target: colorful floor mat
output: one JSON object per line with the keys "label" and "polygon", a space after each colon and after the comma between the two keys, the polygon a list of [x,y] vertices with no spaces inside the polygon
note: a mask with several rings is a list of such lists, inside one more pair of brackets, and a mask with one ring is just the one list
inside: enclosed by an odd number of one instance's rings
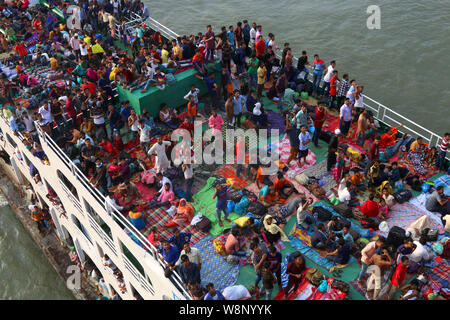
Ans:
{"label": "colorful floor mat", "polygon": [[[443,227],[441,218],[440,214],[431,212],[426,209],[425,207],[426,199],[431,195],[423,193],[418,196],[410,200],[409,203],[413,204],[414,205],[420,209],[429,216],[430,219],[437,225],[439,225]],[[440,233],[441,233],[442,229],[439,229]]]}
{"label": "colorful floor mat", "polygon": [[275,112],[271,110],[267,110],[268,115],[268,119],[271,125],[271,126],[268,127],[269,131],[269,133],[272,133],[272,130],[277,129],[280,136],[285,134],[286,130],[285,120],[280,114]]}
{"label": "colorful floor mat", "polygon": [[427,275],[431,281],[434,287],[438,290],[441,288],[449,288],[450,280],[450,264],[445,260],[443,260],[440,264],[433,268],[427,271]]}
{"label": "colorful floor mat", "polygon": [[27,76],[35,78],[41,86],[46,87],[53,85],[60,87],[66,86],[64,80],[60,79],[51,80],[47,77],[53,73],[54,73],[49,66],[36,66],[24,70],[24,72]]}
{"label": "colorful floor mat", "polygon": [[434,180],[435,186],[435,187],[442,186],[444,187],[444,193],[448,196],[450,196],[450,175],[444,175]]}
{"label": "colorful floor mat", "polygon": [[221,177],[227,179],[232,179],[233,183],[238,189],[242,189],[246,187],[248,185],[248,181],[236,176],[236,171],[235,167],[229,164],[227,164],[222,166],[215,171],[214,170],[213,175],[217,177]]}
{"label": "colorful floor mat", "polygon": [[215,288],[221,291],[227,287],[235,284],[239,275],[239,265],[235,265],[229,264],[225,261],[224,257],[216,253],[210,236],[206,236],[197,242],[194,246],[195,248],[199,249],[202,258],[201,281],[203,286],[210,282],[214,283]]}

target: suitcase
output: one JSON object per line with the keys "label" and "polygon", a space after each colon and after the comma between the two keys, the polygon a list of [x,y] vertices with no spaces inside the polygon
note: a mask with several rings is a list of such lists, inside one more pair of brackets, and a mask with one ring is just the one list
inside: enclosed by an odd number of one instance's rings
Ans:
{"label": "suitcase", "polygon": [[412,198],[412,193],[408,190],[404,190],[399,192],[398,192],[393,195],[396,201],[400,204],[401,204],[408,201],[408,200]]}
{"label": "suitcase", "polygon": [[365,220],[361,221],[362,227],[365,228],[369,229],[369,228],[377,230],[380,223],[380,221],[378,218],[374,217],[369,217],[371,218],[366,218]]}
{"label": "suitcase", "polygon": [[391,245],[395,248],[397,248],[404,243],[404,241],[406,238],[406,233],[404,229],[400,227],[396,226],[393,226],[389,231],[387,238],[387,243]]}
{"label": "suitcase", "polygon": [[332,213],[328,210],[322,207],[318,206],[319,207],[314,207],[313,211],[314,215],[317,215],[317,219],[323,222],[328,221],[331,219],[332,215]]}
{"label": "suitcase", "polygon": [[194,227],[200,231],[204,233],[209,233],[210,230],[212,226],[211,220],[205,216],[203,215],[201,219]]}
{"label": "suitcase", "polygon": [[353,218],[353,214],[352,209],[346,204],[344,203],[340,203],[334,207],[335,211],[339,213],[342,217],[349,218]]}
{"label": "suitcase", "polygon": [[231,192],[227,194],[227,200],[230,200],[236,203],[239,203],[242,197],[242,194],[238,193],[240,192],[235,191],[233,192]]}

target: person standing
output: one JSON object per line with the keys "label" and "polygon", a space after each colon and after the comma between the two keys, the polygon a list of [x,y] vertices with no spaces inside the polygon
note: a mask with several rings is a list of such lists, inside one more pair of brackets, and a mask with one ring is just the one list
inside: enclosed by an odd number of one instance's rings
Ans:
{"label": "person standing", "polygon": [[338,89],[336,97],[337,97],[337,106],[341,106],[343,104],[346,97],[346,93],[347,93],[350,87],[348,80],[349,78],[348,74],[344,74],[340,83],[339,89]]}
{"label": "person standing", "polygon": [[228,217],[229,213],[227,205],[227,195],[228,189],[227,187],[220,184],[215,185],[215,191],[212,197],[212,199],[216,198],[217,196],[216,210],[218,221],[219,226],[223,228],[223,223],[221,218],[221,214],[223,211],[224,215],[225,221],[230,222],[232,221],[228,219]]}
{"label": "person standing", "polygon": [[155,168],[157,173],[163,173],[170,167],[170,163],[167,157],[166,152],[166,147],[170,146],[172,144],[168,141],[163,141],[162,137],[159,137],[156,143],[152,146],[148,152],[149,159],[153,153],[156,153],[156,159]]}
{"label": "person standing", "polygon": [[258,100],[260,100],[262,96],[262,92],[264,88],[265,83],[267,79],[267,70],[264,63],[260,60],[259,62],[259,66],[257,70],[257,87],[258,85],[257,92],[257,96]]}
{"label": "person standing", "polygon": [[352,117],[352,107],[351,102],[349,98],[346,98],[344,104],[341,106],[340,111],[340,121],[339,128],[341,132],[345,137],[348,135],[351,123]]}
{"label": "person standing", "polygon": [[301,159],[303,158],[306,165],[309,165],[309,163],[306,159],[308,155],[309,149],[308,150],[308,145],[311,141],[310,135],[305,125],[302,125],[300,129],[302,131],[299,135],[299,143],[300,141],[299,148],[299,156],[298,160],[299,164],[299,167],[302,167]]}
{"label": "person standing", "polygon": [[290,144],[290,153],[289,157],[286,162],[286,165],[289,166],[290,162],[294,159],[298,159],[299,149],[299,141],[298,137],[299,135],[299,131],[296,127],[296,118],[294,113],[293,119],[294,123],[292,123],[289,119],[289,114],[286,114],[285,124],[286,126],[286,132],[288,136]]}
{"label": "person standing", "polygon": [[328,67],[327,72],[324,77],[323,85],[322,90],[322,96],[326,97],[327,96],[329,95],[330,86],[330,82],[334,72],[336,64],[335,60],[334,60],[332,61],[331,61],[329,66]]}
{"label": "person standing", "polygon": [[255,22],[252,23],[252,28],[250,30],[250,43],[251,47],[254,51],[255,48],[256,38],[257,29],[257,26]]}
{"label": "person standing", "polygon": [[318,145],[318,142],[320,135],[322,131],[322,127],[326,119],[326,110],[323,103],[319,103],[318,106],[315,111],[314,128],[315,128],[312,140],[316,148],[320,148],[322,147]]}
{"label": "person standing", "polygon": [[445,167],[446,159],[446,155],[448,148],[450,144],[450,133],[445,133],[445,136],[443,137],[437,159],[436,158],[435,168],[443,172]]}
{"label": "person standing", "polygon": [[372,258],[376,253],[377,249],[383,247],[385,244],[385,238],[381,237],[379,237],[377,241],[373,241],[367,244],[361,252],[362,257],[361,258],[361,270],[357,278],[357,282],[360,287],[363,287],[363,283],[362,280],[370,264],[371,264]]}
{"label": "person standing", "polygon": [[205,59],[206,63],[210,62],[214,60],[214,55],[216,43],[215,42],[215,35],[213,31],[212,33],[212,29],[211,25],[208,25],[207,28],[207,32],[206,32],[202,41],[206,43],[206,52]]}
{"label": "person standing", "polygon": [[306,51],[302,51],[302,55],[298,58],[297,71],[299,75],[301,72],[305,72],[304,79],[307,80],[309,73],[309,71],[306,66],[309,65],[307,53]]}
{"label": "person standing", "polygon": [[245,99],[240,95],[240,91],[235,89],[234,93],[233,104],[233,126],[236,127],[236,126],[240,126],[240,123],[241,117],[244,111]]}
{"label": "person standing", "polygon": [[191,163],[184,163],[182,166],[182,170],[184,174],[185,184],[186,200],[190,202],[192,199],[192,187],[194,180],[193,175],[194,177],[193,167]]}
{"label": "person standing", "polygon": [[251,39],[251,37],[250,33],[251,29],[247,20],[243,20],[244,26],[242,27],[243,37],[244,41],[246,45],[246,47],[248,47]]}
{"label": "person standing", "polygon": [[313,80],[313,91],[312,96],[316,98],[318,91],[319,93],[320,82],[322,78],[324,70],[326,69],[326,64],[317,54],[315,55],[314,56],[314,60],[313,65],[314,63]]}
{"label": "person standing", "polygon": [[340,82],[338,76],[338,72],[339,71],[335,70],[333,71],[333,75],[330,80],[330,88],[329,95],[330,93],[329,105],[329,109],[334,108],[336,107],[337,95],[337,90],[340,85]]}
{"label": "person standing", "polygon": [[248,68],[247,72],[249,76],[249,88],[252,89],[257,89],[257,82],[258,84],[257,77],[257,72],[259,64],[259,59],[255,56],[257,55],[253,53],[251,57],[248,62]]}
{"label": "person standing", "polygon": [[286,274],[289,275],[288,285],[284,288],[285,297],[287,297],[291,288],[293,287],[293,298],[295,299],[297,296],[296,292],[301,282],[303,273],[305,269],[305,263],[300,253],[297,255],[293,257],[295,257],[293,261],[289,262],[286,270]]}

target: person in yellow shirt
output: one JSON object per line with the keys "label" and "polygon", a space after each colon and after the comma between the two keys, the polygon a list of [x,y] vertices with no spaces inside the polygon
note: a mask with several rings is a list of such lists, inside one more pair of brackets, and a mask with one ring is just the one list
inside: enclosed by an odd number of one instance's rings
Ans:
{"label": "person in yellow shirt", "polygon": [[53,70],[57,70],[59,67],[58,61],[55,56],[53,56],[49,59],[50,61],[50,65],[52,69]]}
{"label": "person in yellow shirt", "polygon": [[174,56],[176,59],[177,60],[182,60],[182,50],[178,44],[177,44],[176,40],[172,40],[173,52]]}
{"label": "person in yellow shirt", "polygon": [[261,99],[263,89],[266,81],[267,75],[267,70],[264,63],[262,62],[260,62],[257,71],[257,83],[258,87],[257,92],[257,98],[260,99]]}
{"label": "person in yellow shirt", "polygon": [[164,43],[161,51],[161,57],[163,65],[164,63],[168,63],[169,53],[167,49],[167,45],[168,44]]}
{"label": "person in yellow shirt", "polygon": [[116,79],[116,75],[119,71],[119,68],[116,66],[115,65],[110,73],[109,78],[110,81],[115,81]]}

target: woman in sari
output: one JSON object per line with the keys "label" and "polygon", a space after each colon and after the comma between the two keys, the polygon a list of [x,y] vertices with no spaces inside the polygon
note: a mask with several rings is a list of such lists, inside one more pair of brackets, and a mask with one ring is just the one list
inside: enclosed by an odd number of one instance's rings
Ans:
{"label": "woman in sari", "polygon": [[424,166],[425,162],[426,150],[426,145],[421,137],[420,136],[417,140],[412,143],[410,147],[410,151],[408,153],[408,157],[411,161],[415,170],[421,175],[427,175],[427,171]]}
{"label": "woman in sari", "polygon": [[177,208],[177,211],[173,218],[171,222],[168,223],[167,227],[184,226],[190,223],[194,216],[194,211],[195,211],[194,207],[183,198],[184,199],[181,199]]}
{"label": "woman in sari", "polygon": [[336,154],[337,156],[336,160],[336,164],[332,171],[332,174],[336,181],[338,184],[342,177],[344,165],[345,163],[344,157],[345,159],[344,151],[340,149]]}

